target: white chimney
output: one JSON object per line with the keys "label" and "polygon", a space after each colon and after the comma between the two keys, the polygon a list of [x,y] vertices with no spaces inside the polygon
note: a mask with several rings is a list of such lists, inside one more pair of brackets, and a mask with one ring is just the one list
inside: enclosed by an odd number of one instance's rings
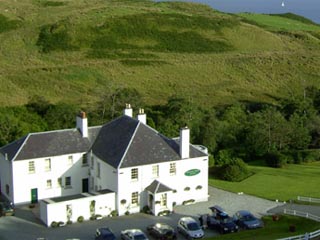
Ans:
{"label": "white chimney", "polygon": [[139,115],[138,113],[137,118],[141,123],[146,124],[146,114],[144,113],[144,109],[140,108],[139,111]]}
{"label": "white chimney", "polygon": [[81,111],[79,115],[76,118],[76,125],[77,129],[79,129],[81,133],[84,138],[88,137],[88,122],[86,117],[86,113],[82,111]]}
{"label": "white chimney", "polygon": [[130,104],[126,104],[126,108],[124,110],[124,115],[131,117],[133,116],[133,111]]}
{"label": "white chimney", "polygon": [[186,126],[180,129],[180,153],[181,159],[189,158],[190,144],[190,129]]}

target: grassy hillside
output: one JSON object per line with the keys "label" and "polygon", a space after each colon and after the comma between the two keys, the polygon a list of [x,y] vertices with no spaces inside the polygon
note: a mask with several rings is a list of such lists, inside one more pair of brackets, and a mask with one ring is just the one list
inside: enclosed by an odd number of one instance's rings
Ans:
{"label": "grassy hillside", "polygon": [[297,18],[284,16],[252,15],[236,15],[224,14],[203,5],[188,3],[156,3],[146,0],[67,0],[52,1],[42,0],[23,0],[17,1],[1,0],[0,8],[0,105],[23,105],[33,94],[42,95],[52,102],[63,101],[86,105],[95,103],[103,93],[121,87],[136,88],[142,95],[147,104],[164,104],[169,96],[176,94],[191,98],[196,103],[208,106],[230,103],[237,100],[252,101],[271,101],[283,97],[291,97],[303,93],[303,89],[310,84],[320,87],[320,27]]}

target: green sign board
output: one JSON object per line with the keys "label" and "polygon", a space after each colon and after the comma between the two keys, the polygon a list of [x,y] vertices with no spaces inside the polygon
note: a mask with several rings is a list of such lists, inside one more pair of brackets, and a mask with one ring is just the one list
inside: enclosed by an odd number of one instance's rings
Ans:
{"label": "green sign board", "polygon": [[187,176],[192,176],[196,175],[200,173],[200,169],[192,169],[190,170],[189,170],[184,173],[186,177]]}

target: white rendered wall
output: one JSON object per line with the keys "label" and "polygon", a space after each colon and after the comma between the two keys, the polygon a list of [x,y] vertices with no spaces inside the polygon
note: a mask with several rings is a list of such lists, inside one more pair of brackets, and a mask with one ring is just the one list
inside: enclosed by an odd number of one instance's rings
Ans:
{"label": "white rendered wall", "polygon": [[[146,165],[138,167],[139,169],[138,173],[139,175],[138,181],[131,181],[131,168],[120,169],[118,175],[119,181],[117,201],[118,211],[119,209],[119,215],[123,215],[128,209],[130,213],[141,211],[139,209],[148,204],[146,194],[145,188],[151,184],[155,180],[156,180],[172,189],[176,190],[176,193],[173,193],[168,200],[177,204],[180,205],[185,201],[193,199],[197,202],[202,201],[207,201],[208,197],[208,158],[206,155],[205,157],[190,159],[176,161],[176,175],[170,175],[170,163],[174,162],[166,162],[158,164],[159,166],[159,177],[154,177],[152,174],[152,166],[157,164]],[[132,206],[131,201],[131,194],[136,191],[140,193],[140,206]],[[186,176],[185,173],[193,168],[201,171],[193,176]],[[121,204],[122,199],[126,199],[126,204]],[[191,189],[189,191],[185,191],[186,186]],[[196,188],[201,185],[201,190]]]}
{"label": "white rendered wall", "polygon": [[[91,169],[91,176],[93,176],[95,180],[94,181],[94,191],[104,189],[108,189],[116,192],[118,190],[117,177],[117,173],[116,169],[106,163],[95,156],[93,154],[94,158],[94,168]],[[100,176],[98,176],[98,168],[97,170],[98,162],[100,165]]]}
{"label": "white rendered wall", "polygon": [[[42,199],[77,194],[82,192],[82,178],[88,178],[88,165],[82,167],[82,157],[84,153],[76,153],[78,154],[73,154],[51,157],[51,170],[46,172],[45,165],[45,158],[41,158],[37,159],[16,161],[13,162],[14,194],[14,204],[25,203],[30,203],[31,199],[31,189],[38,188],[38,200]],[[28,173],[29,161],[34,161],[35,165],[35,173]],[[71,177],[71,187],[65,187],[65,177]],[[73,165],[68,165],[68,157],[73,155]],[[51,180],[52,184],[51,188],[47,188],[47,180]],[[58,178],[62,178],[62,187],[58,186]]]}
{"label": "white rendered wall", "polygon": [[[90,205],[91,201],[95,201],[95,215],[99,214],[104,217],[109,216],[112,211],[115,210],[115,193],[109,193],[107,194],[103,194],[94,196],[90,196],[73,200],[61,202],[56,203],[52,201],[48,204],[43,201],[40,202],[40,217],[43,222],[49,227],[53,221],[57,222],[61,221],[65,223],[67,222],[67,215],[66,208],[67,210],[67,205],[71,205],[72,211],[71,222],[77,222],[78,217],[82,216],[85,220],[89,220],[91,216],[90,209]],[[44,201],[50,202],[50,198]]]}

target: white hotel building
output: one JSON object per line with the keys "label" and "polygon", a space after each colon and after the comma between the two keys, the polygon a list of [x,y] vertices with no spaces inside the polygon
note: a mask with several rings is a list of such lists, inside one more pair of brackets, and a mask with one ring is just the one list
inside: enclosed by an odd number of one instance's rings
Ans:
{"label": "white hotel building", "polygon": [[76,221],[79,215],[87,219],[94,214],[108,215],[115,210],[120,215],[139,212],[144,208],[149,208],[155,216],[164,211],[172,211],[174,206],[193,202],[208,201],[208,156],[206,147],[189,144],[190,132],[186,127],[181,129],[179,138],[171,139],[164,136],[146,124],[146,116],[141,110],[136,119],[132,117],[132,110],[129,104],[124,111],[124,115],[102,126],[88,127],[87,120],[84,112],[77,116],[77,128],[37,133],[31,133],[5,146],[0,149],[0,193],[15,204],[40,203],[41,219],[49,226],[52,221]]}

